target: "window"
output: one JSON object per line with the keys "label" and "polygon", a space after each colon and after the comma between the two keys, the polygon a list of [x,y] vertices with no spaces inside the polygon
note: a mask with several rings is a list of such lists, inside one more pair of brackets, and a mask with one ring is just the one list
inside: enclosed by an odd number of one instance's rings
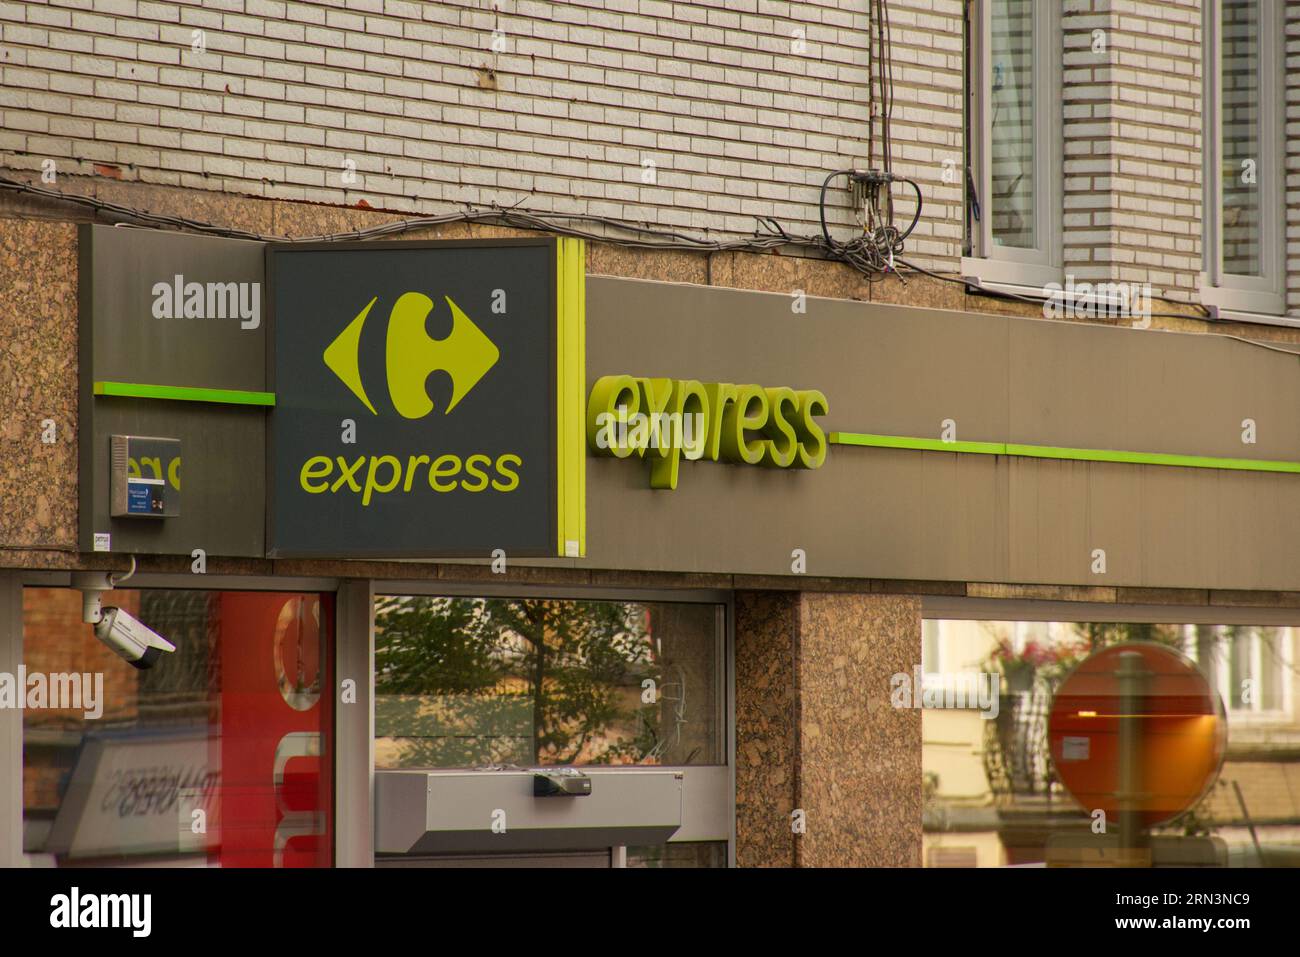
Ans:
{"label": "window", "polygon": [[933,868],[972,868],[978,866],[978,851],[976,847],[970,846],[956,846],[950,847],[932,846],[927,848],[926,866]]}
{"label": "window", "polygon": [[1204,5],[1204,102],[1203,251],[1202,302],[1233,318],[1236,312],[1251,320],[1283,316],[1285,267],[1282,127],[1283,123],[1282,5],[1268,0],[1211,0]]}
{"label": "window", "polygon": [[1222,698],[1231,718],[1241,722],[1268,722],[1287,723],[1291,714],[1292,680],[1295,672],[1292,666],[1292,629],[1248,626],[1205,626],[1197,630],[1193,654]]}
{"label": "window", "polygon": [[925,619],[922,624],[922,670],[924,675],[937,674],[943,672],[942,655],[942,647],[940,622],[933,619]]}
{"label": "window", "polygon": [[727,846],[725,842],[685,842],[646,846],[630,846],[626,848],[626,867],[633,868],[724,868],[727,864]]}
{"label": "window", "polygon": [[331,865],[333,787],[331,666],[333,637],[333,594],[180,590],[115,590],[105,595],[105,606],[121,607],[176,645],[148,670],[136,670],[94,637],[92,626],[82,622],[82,593],[71,589],[29,588],[24,591],[23,850],[34,866],[131,865],[275,867],[326,867]]}
{"label": "window", "polygon": [[956,699],[959,692],[966,707],[978,710],[981,706],[978,699],[978,675],[987,671],[988,658],[998,636],[983,623],[947,621],[927,618],[922,621],[922,691]]}
{"label": "window", "polygon": [[1036,287],[1061,281],[1062,137],[1060,83],[1062,52],[1057,5],[1026,0],[981,0],[969,6],[968,39],[968,102],[966,140],[968,149],[967,254],[962,263],[963,275],[986,284]]}
{"label": "window", "polygon": [[716,604],[534,598],[488,598],[397,595],[378,597],[375,610],[376,768],[470,768],[507,765],[725,765],[725,702],[722,683],[724,607]]}
{"label": "window", "polygon": [[[1085,866],[1096,863],[1105,841],[1089,828],[1104,801],[1114,802],[1121,778],[1120,728],[1125,719],[1141,730],[1135,773],[1150,823],[1146,825],[1154,866],[1187,866],[1190,859],[1206,866],[1297,866],[1300,843],[1300,717],[1295,706],[1300,687],[1298,628],[1273,614],[1274,624],[1146,621],[1068,621],[936,619],[949,660],[989,656],[1010,685],[1012,670],[1032,669],[1041,709],[1027,696],[1004,696],[997,713],[986,720],[976,713],[927,709],[923,715],[921,780],[924,861],[929,867],[1014,865]],[[1139,652],[1145,672],[1132,712],[1110,711],[1121,703],[1117,649]],[[924,613],[959,611],[963,603],[944,600],[922,608]],[[1003,605],[1040,614],[1054,606],[1028,602]],[[968,606],[979,615],[988,613],[983,601]],[[1170,609],[1151,609],[1146,614],[1155,620]],[[1093,656],[1109,656],[1101,669]]]}

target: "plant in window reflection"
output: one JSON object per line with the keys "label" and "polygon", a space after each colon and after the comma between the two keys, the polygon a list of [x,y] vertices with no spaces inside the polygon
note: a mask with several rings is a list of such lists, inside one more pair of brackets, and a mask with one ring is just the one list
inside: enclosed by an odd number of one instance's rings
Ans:
{"label": "plant in window reflection", "polygon": [[661,668],[654,655],[644,606],[632,603],[541,599],[485,599],[386,597],[376,604],[376,684],[378,733],[402,739],[402,766],[477,766],[495,764],[627,763],[654,757],[660,737],[658,704],[642,705],[641,682],[647,678],[661,684]]}
{"label": "plant in window reflection", "polygon": [[1071,636],[1065,636],[1053,643],[1055,660],[1042,669],[1050,687],[1055,687],[1080,663],[1094,653],[1112,645],[1140,641],[1151,641],[1182,650],[1182,639],[1179,627],[1162,624],[1101,622],[1103,623],[1075,623],[1070,626],[1075,633]]}
{"label": "plant in window reflection", "polygon": [[1008,690],[1012,692],[1027,691],[1032,685],[1037,671],[1043,666],[1057,662],[1057,653],[1053,647],[1032,639],[1027,641],[1018,650],[1006,636],[1000,636],[988,659],[988,663],[999,670],[1006,678]]}
{"label": "plant in window reflection", "polygon": [[1052,689],[1080,661],[1090,653],[1088,643],[1077,637],[1030,638],[1018,647],[1003,633],[993,629],[996,645],[982,663],[985,669],[995,670],[1006,678],[1006,690],[1011,693],[1027,693],[1040,681]]}

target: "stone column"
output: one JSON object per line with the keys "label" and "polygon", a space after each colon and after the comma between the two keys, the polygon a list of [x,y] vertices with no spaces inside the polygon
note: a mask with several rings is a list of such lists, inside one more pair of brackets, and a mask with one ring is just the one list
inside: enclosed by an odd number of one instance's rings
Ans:
{"label": "stone column", "polygon": [[738,867],[789,867],[795,865],[795,842],[789,819],[798,802],[796,755],[797,670],[795,666],[800,598],[797,592],[736,592],[735,600],[736,857]]}
{"label": "stone column", "polygon": [[[890,676],[899,672],[910,674],[920,659],[920,601],[915,597],[840,593],[736,592],[737,865],[742,866],[916,866],[921,862],[921,711],[895,709],[890,704]],[[792,812],[803,811],[803,832],[792,828]]]}

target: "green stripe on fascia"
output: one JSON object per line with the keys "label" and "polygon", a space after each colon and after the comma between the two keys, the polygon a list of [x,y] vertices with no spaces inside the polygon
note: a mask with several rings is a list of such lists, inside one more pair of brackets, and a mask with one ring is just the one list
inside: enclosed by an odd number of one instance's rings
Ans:
{"label": "green stripe on fascia", "polygon": [[996,454],[1065,460],[1110,462],[1162,466],[1295,473],[1300,474],[1300,463],[1262,460],[1225,458],[1158,453],[1148,453],[1092,449],[1085,449],[1006,443],[972,442],[945,442],[941,440],[859,433],[833,432],[827,437],[832,444],[982,454]]}
{"label": "green stripe on fascia", "polygon": [[94,395],[229,404],[263,406],[275,406],[275,393],[264,392],[172,386],[102,381],[93,383]]}
{"label": "green stripe on fascia", "polygon": [[1090,461],[1100,461],[1180,467],[1300,473],[1300,463],[1276,461],[1211,457],[1160,453],[1141,453],[1107,450],[1060,448],[1055,447],[1007,444],[1007,454],[1032,457]]}
{"label": "green stripe on fascia", "polygon": [[1006,454],[1007,446],[1003,443],[946,441],[913,437],[842,432],[832,432],[828,437],[829,441],[834,444],[955,452],[961,452],[981,454]]}

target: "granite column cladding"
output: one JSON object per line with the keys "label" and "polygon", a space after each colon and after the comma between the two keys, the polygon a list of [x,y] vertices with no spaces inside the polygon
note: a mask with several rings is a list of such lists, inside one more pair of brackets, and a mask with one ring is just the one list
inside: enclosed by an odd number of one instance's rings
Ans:
{"label": "granite column cladding", "polygon": [[921,711],[895,708],[890,704],[890,677],[897,673],[911,674],[921,655],[921,611],[918,597],[839,593],[805,593],[801,594],[799,645],[799,716],[798,777],[807,831],[796,840],[798,866],[919,866],[921,862]]}
{"label": "granite column cladding", "polygon": [[[834,593],[736,592],[736,606],[737,865],[744,866],[919,866],[921,857],[921,712],[895,709],[889,703],[890,675],[909,674],[920,659],[920,599],[904,596]],[[793,833],[791,811],[803,810],[805,831]]]}
{"label": "granite column cladding", "polygon": [[800,593],[737,591],[735,599],[736,864],[742,867],[789,867],[795,865],[795,840],[790,821],[797,800],[796,753],[797,673],[795,663],[799,625]]}
{"label": "granite column cladding", "polygon": [[0,219],[0,410],[0,456],[4,460],[0,472],[0,566],[39,567],[62,564],[76,552],[78,505],[78,439],[77,310],[78,250],[75,224]]}

